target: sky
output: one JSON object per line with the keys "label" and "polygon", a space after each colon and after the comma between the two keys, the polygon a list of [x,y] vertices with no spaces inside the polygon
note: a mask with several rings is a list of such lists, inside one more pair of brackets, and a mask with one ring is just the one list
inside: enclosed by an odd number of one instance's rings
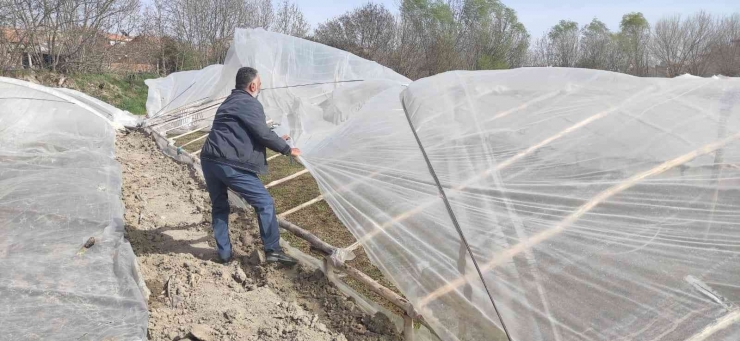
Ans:
{"label": "sky", "polygon": [[[663,16],[675,14],[690,15],[702,9],[711,14],[720,15],[731,13],[740,13],[740,0],[706,0],[702,1],[670,0],[594,0],[586,1],[564,0],[501,0],[504,4],[516,10],[520,20],[525,26],[532,37],[537,38],[562,19],[566,19],[578,22],[580,26],[587,24],[595,17],[607,24],[610,29],[616,32],[619,28],[619,23],[623,15],[630,12],[642,12],[652,24]],[[368,0],[293,0],[303,11],[312,28],[327,20],[341,15],[368,2]],[[382,4],[394,13],[398,14],[399,0],[374,0],[373,2]]]}

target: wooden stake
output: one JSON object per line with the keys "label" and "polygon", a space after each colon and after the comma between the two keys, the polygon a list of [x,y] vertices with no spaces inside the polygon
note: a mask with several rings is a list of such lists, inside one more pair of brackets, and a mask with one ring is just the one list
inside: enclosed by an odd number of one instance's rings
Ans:
{"label": "wooden stake", "polygon": [[415,339],[414,328],[414,319],[409,316],[405,314],[403,317],[404,323],[404,327],[403,331],[404,339],[406,341],[412,341]]}

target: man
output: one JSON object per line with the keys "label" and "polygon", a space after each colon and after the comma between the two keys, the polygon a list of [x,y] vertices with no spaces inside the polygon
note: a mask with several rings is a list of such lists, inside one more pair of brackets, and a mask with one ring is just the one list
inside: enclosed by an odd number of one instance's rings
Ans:
{"label": "man", "polygon": [[267,125],[263,107],[257,99],[262,81],[254,68],[244,67],[238,70],[236,77],[236,87],[218,109],[209,135],[200,153],[202,168],[212,204],[212,222],[219,258],[224,262],[230,262],[232,254],[228,225],[229,207],[227,189],[231,189],[237,193],[253,207],[257,215],[261,237],[263,241],[266,261],[294,265],[296,261],[283,253],[279,244],[280,237],[273,199],[259,179],[257,175],[267,173],[266,148],[293,157],[300,157],[300,150],[289,146],[287,142],[288,136],[278,137]]}

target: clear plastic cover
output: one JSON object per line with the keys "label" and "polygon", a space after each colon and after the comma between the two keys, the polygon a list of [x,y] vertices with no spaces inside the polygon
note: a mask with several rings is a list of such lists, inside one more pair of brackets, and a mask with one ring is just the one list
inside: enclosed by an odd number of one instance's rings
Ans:
{"label": "clear plastic cover", "polygon": [[[0,78],[0,235],[0,323],[3,340],[146,340],[148,312],[135,269],[135,257],[130,245],[124,239],[123,206],[120,199],[121,171],[114,157],[115,129],[105,114],[59,91],[16,80]],[[88,248],[84,246],[92,236],[95,244]]]}
{"label": "clear plastic cover", "polygon": [[[502,320],[513,340],[731,340],[740,339],[740,265],[740,219],[740,79],[684,77],[673,79],[640,78],[596,70],[546,68],[469,72],[450,72],[412,82],[377,64],[319,44],[260,30],[239,30],[212,98],[223,96],[231,87],[238,66],[255,66],[262,75],[263,88],[259,98],[268,112],[304,151],[303,161],[319,184],[324,197],[382,272],[398,287],[444,340],[504,339]],[[441,198],[440,186],[450,205]]]}
{"label": "clear plastic cover", "polygon": [[222,65],[212,65],[201,70],[178,72],[163,78],[144,80],[149,89],[146,105],[147,113],[150,118],[159,116],[170,111],[195,102],[207,100],[213,91],[213,86],[217,83],[221,76]]}
{"label": "clear plastic cover", "polygon": [[54,91],[58,91],[88,106],[97,112],[103,114],[108,120],[112,122],[117,129],[121,129],[125,127],[130,128],[134,128],[138,126],[142,120],[141,118],[134,115],[127,111],[121,110],[109,104],[98,99],[76,90],[65,88],[55,88]]}

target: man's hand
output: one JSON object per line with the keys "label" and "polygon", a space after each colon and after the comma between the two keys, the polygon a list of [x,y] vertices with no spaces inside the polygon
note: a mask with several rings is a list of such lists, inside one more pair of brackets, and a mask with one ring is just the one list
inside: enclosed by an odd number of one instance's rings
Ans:
{"label": "man's hand", "polygon": [[286,134],[287,135],[283,135],[281,138],[286,141],[290,140],[290,136]]}
{"label": "man's hand", "polygon": [[297,157],[301,156],[301,150],[297,148],[291,148],[291,156],[293,157]]}

